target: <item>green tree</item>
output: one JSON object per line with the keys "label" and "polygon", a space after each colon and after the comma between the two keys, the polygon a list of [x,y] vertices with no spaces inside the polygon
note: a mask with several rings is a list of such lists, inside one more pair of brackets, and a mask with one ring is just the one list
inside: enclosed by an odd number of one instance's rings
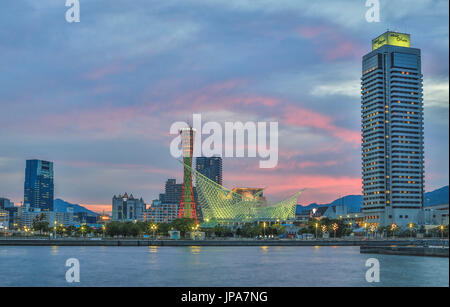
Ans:
{"label": "green tree", "polygon": [[180,231],[181,236],[183,236],[188,232],[192,231],[192,229],[196,224],[195,225],[195,220],[190,218],[179,218],[174,220],[170,223],[171,229],[172,229]]}
{"label": "green tree", "polygon": [[122,223],[115,221],[113,221],[107,224],[106,225],[105,233],[110,237],[113,237],[121,235],[121,225]]}
{"label": "green tree", "polygon": [[46,217],[44,213],[40,213],[34,218],[32,227],[34,231],[39,231],[40,234],[44,233],[49,231],[49,224],[46,220]]}
{"label": "green tree", "polygon": [[171,229],[171,225],[168,223],[161,223],[157,225],[157,230],[155,231],[159,234],[168,236],[168,231]]}

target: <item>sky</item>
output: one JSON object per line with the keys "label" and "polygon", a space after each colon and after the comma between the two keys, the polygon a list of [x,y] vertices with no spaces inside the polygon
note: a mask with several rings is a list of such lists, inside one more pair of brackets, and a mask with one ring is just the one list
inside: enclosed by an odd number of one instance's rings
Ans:
{"label": "sky", "polygon": [[361,57],[371,51],[371,40],[388,29],[411,33],[411,47],[421,48],[424,86],[426,191],[449,184],[449,29],[448,0],[380,0],[380,22],[366,22],[366,9],[364,0],[335,1],[269,0],[80,0],[80,23],[67,23],[65,0],[2,0],[0,14],[0,195],[16,202],[23,201],[25,159],[53,160],[55,173],[55,197],[96,210],[110,210],[112,195],[127,192],[149,203],[161,193],[168,178],[182,179],[182,168],[177,159],[171,156],[169,146],[174,136],[168,133],[173,122],[192,120],[192,113],[200,113],[204,122],[275,121],[279,123],[279,156],[277,168],[259,169],[259,158],[223,158],[223,180],[226,187],[266,187],[265,194],[269,199],[281,200],[304,188],[299,200],[300,204],[327,203],[343,195],[361,194],[360,95]]}

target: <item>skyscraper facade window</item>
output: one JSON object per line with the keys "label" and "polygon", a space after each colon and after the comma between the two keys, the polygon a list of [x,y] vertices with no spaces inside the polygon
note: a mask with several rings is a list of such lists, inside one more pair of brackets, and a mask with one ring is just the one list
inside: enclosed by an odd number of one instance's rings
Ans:
{"label": "skyscraper facade window", "polygon": [[53,162],[38,160],[27,160],[26,163],[24,190],[24,203],[27,204],[34,208],[38,208],[44,211],[53,211],[54,189],[54,183]]}
{"label": "skyscraper facade window", "polygon": [[361,85],[362,93],[361,103],[362,125],[362,164],[363,186],[363,210],[368,224],[386,226],[394,223],[401,226],[419,222],[424,200],[424,149],[421,53],[420,49],[410,48],[410,35],[402,33],[388,31],[372,41],[372,51],[363,57],[362,66],[362,81]]}

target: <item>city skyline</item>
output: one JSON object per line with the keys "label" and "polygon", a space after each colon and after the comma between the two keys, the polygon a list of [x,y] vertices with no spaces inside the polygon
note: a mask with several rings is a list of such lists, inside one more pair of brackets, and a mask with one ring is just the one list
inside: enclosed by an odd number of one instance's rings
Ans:
{"label": "city skyline", "polygon": [[[27,158],[54,161],[55,197],[79,204],[111,206],[111,195],[126,191],[143,197],[148,202],[158,197],[167,178],[182,179],[179,163],[169,155],[169,127],[173,122],[191,117],[193,112],[200,112],[206,120],[224,121],[228,119],[247,121],[275,119],[280,122],[280,159],[276,169],[258,169],[258,159],[223,158],[223,185],[266,186],[265,196],[280,200],[295,190],[305,188],[299,203],[325,203],[347,194],[361,194],[360,121],[360,87],[361,57],[372,49],[370,42],[388,28],[412,34],[411,47],[422,49],[422,70],[424,77],[425,135],[425,190],[429,191],[448,184],[448,149],[448,123],[448,1],[438,1],[407,5],[407,1],[393,1],[389,10],[381,8],[381,23],[367,23],[364,19],[365,5],[333,3],[319,5],[283,1],[285,9],[270,2],[262,4],[232,1],[219,1],[215,4],[184,2],[157,3],[153,6],[129,5],[124,12],[122,5],[85,4],[80,25],[60,24],[59,8],[51,1],[7,3],[10,9],[24,10],[18,17],[0,12],[0,19],[14,31],[0,34],[2,55],[0,62],[5,71],[1,78],[0,105],[6,115],[0,133],[0,196],[19,202],[23,200],[24,162]],[[209,13],[210,17],[194,12],[181,16],[183,9],[200,7]],[[108,37],[107,46],[96,42],[99,36]],[[42,22],[39,32],[32,27],[34,22]],[[58,56],[48,51],[61,50]],[[394,9],[402,6],[401,14]]]}

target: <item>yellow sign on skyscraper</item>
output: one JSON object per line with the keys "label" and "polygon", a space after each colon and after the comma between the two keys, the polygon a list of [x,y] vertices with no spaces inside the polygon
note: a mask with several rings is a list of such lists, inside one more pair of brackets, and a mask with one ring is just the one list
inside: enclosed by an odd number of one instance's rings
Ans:
{"label": "yellow sign on skyscraper", "polygon": [[379,48],[384,45],[389,45],[405,47],[410,47],[410,35],[405,33],[401,33],[388,31],[378,37],[372,40],[372,50],[378,49]]}

